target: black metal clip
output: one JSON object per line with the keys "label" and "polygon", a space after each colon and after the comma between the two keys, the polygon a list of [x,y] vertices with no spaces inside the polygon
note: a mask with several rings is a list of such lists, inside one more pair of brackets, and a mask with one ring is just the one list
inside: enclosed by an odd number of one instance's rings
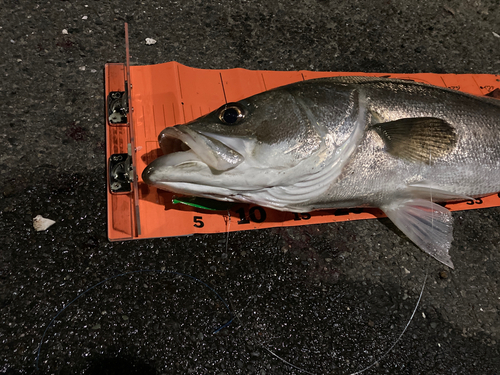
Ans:
{"label": "black metal clip", "polygon": [[[127,89],[124,91],[113,91],[109,93],[107,103],[108,101],[108,119],[110,124],[127,124],[128,104],[128,98]],[[127,82],[125,82],[125,87],[127,87]]]}
{"label": "black metal clip", "polygon": [[134,179],[133,172],[132,158],[130,154],[126,153],[121,153],[119,154],[112,154],[109,159],[109,173],[110,189],[111,193],[118,194],[122,193],[127,193],[131,192],[132,188],[132,183]]}

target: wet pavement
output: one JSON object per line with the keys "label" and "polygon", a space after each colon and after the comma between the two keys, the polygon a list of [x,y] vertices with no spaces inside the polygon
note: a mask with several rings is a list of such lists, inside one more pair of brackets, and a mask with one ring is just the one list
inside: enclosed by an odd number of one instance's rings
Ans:
{"label": "wet pavement", "polygon": [[[451,254],[456,270],[451,270],[424,255],[385,219],[211,235],[110,243],[106,236],[106,205],[103,64],[125,61],[123,22],[129,22],[133,64],[154,64],[173,60],[198,68],[229,68],[387,72],[500,73],[500,14],[497,1],[350,2],[316,1],[292,2],[237,1],[120,2],[4,1],[0,7],[0,99],[3,111],[0,121],[0,315],[0,373],[13,374],[186,374],[349,374],[370,367],[364,374],[496,374],[500,368],[500,251],[500,208],[454,213],[455,227]],[[35,232],[31,220],[38,214],[56,221],[46,232]],[[397,341],[412,316],[425,279],[426,283],[419,306],[401,339]],[[145,38],[158,40],[155,45],[146,45]]]}

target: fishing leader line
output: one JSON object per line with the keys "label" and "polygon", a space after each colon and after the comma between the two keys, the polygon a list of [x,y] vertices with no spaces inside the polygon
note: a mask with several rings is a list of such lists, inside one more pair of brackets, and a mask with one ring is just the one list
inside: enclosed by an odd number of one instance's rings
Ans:
{"label": "fishing leader line", "polygon": [[[350,374],[351,375],[357,375],[362,373],[368,370],[377,364],[387,356],[397,344],[401,339],[407,330],[409,326],[415,315],[419,305],[425,288],[428,275],[429,262],[429,258],[427,258],[425,269],[425,275],[420,292],[419,296],[412,313],[410,317],[403,330],[394,342],[384,353],[368,366],[360,370]],[[309,375],[316,375],[310,372],[291,363],[287,361],[263,345],[261,343],[261,347],[280,360],[284,363],[299,371]],[[433,201],[432,194],[432,190],[429,186],[431,217],[431,228],[434,229],[434,210],[432,206]],[[432,160],[431,153],[429,153],[429,164],[432,165]]]}
{"label": "fishing leader line", "polygon": [[[425,275],[417,301],[411,315],[402,331],[394,342],[381,356],[368,366],[356,372],[349,374],[351,375],[355,375],[363,373],[373,367],[389,354],[401,339],[406,332],[415,315],[421,300],[426,284],[428,274],[429,258],[427,261],[425,268]],[[273,356],[285,364],[302,373],[310,375],[316,375],[316,374],[294,364],[281,357],[276,353],[267,347],[262,341],[257,339],[256,341],[259,346]],[[232,315],[234,319],[238,320],[241,326],[245,326],[245,324],[241,319],[241,314],[248,306],[252,302],[250,298],[247,304],[241,309],[235,311]],[[227,233],[226,242],[226,252],[229,239],[229,227],[230,217],[228,211],[228,218],[226,222]],[[260,283],[257,288],[258,290],[263,285]],[[432,192],[431,194],[431,203],[432,201]],[[430,220],[433,220],[432,215]]]}
{"label": "fishing leader line", "polygon": [[[81,293],[61,309],[57,313],[48,324],[43,334],[37,349],[36,364],[36,370],[39,370],[39,360],[43,341],[49,329],[54,323],[58,316],[64,312],[67,308],[87,293],[106,282],[120,277],[138,273],[153,272],[159,274],[171,274],[190,278],[195,281],[200,283],[214,293],[221,302],[223,303],[231,317],[230,320],[215,330],[213,334],[217,333],[231,324],[234,319],[234,315],[226,301],[210,286],[201,280],[193,276],[175,271],[167,271],[151,269],[142,269],[140,270],[117,274],[112,276],[93,285]],[[224,219],[226,223],[226,237],[225,250],[227,255],[229,240],[231,215],[228,209],[227,211],[227,218]]]}
{"label": "fishing leader line", "polygon": [[368,366],[356,372],[349,374],[354,375],[360,374],[371,368],[381,361],[390,352],[401,339],[408,328],[410,324],[414,317],[420,302],[424,291],[428,275],[428,258],[427,260],[426,269],[426,273],[424,279],[421,289],[419,297],[411,315],[408,321],[403,330],[400,334],[396,340],[383,354],[372,363]]}
{"label": "fishing leader line", "polygon": [[[400,340],[407,329],[413,318],[415,314],[423,294],[427,279],[428,276],[429,260],[428,256],[427,259],[425,269],[426,271],[420,294],[412,314],[408,322],[403,330],[399,336],[390,348],[385,351],[381,356],[368,366],[356,372],[349,375],[355,375],[360,374],[376,365],[378,363],[391,351]],[[434,229],[434,209],[432,206],[433,202],[432,193],[432,189],[429,185],[430,204],[431,216],[431,230]],[[432,155],[430,147],[429,150],[429,165],[432,165]]]}
{"label": "fishing leader line", "polygon": [[40,354],[44,339],[49,329],[60,314],[62,314],[66,309],[83,296],[90,291],[110,280],[129,275],[140,273],[149,273],[151,272],[159,274],[170,274],[189,278],[201,284],[215,294],[216,297],[223,303],[231,317],[230,320],[225,323],[214,331],[213,334],[217,333],[231,324],[234,320],[234,316],[227,302],[211,287],[206,283],[196,277],[176,271],[171,271],[151,269],[142,269],[140,270],[127,272],[114,275],[93,285],[81,293],[61,309],[57,313],[48,324],[43,334],[38,347],[36,359],[36,369],[38,372]]}
{"label": "fishing leader line", "polygon": [[[426,269],[426,273],[422,285],[419,296],[412,313],[410,317],[403,330],[392,345],[378,358],[368,366],[356,372],[349,374],[352,375],[357,375],[362,373],[368,370],[374,366],[386,357],[403,337],[415,315],[421,300],[425,287],[428,275],[428,264],[429,260],[427,260]],[[287,365],[303,373],[310,375],[315,375],[315,373],[310,372],[305,369],[298,366],[286,360],[278,355],[262,344],[261,343],[261,347],[275,357],[280,360]],[[235,317],[239,320],[237,316]]]}

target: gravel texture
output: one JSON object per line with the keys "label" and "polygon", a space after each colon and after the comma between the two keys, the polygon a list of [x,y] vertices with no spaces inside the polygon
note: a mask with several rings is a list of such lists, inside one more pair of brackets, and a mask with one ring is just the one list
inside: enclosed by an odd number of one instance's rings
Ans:
{"label": "gravel texture", "polygon": [[[497,0],[400,1],[221,1],[203,0],[162,2],[72,1],[0,1],[0,6],[0,103],[0,239],[0,374],[302,374],[350,374],[371,365],[395,343],[411,316],[427,273],[426,286],[419,306],[405,334],[384,357],[364,374],[497,374],[500,368],[500,253],[500,208],[455,213],[455,239],[451,252],[456,269],[451,270],[426,257],[385,219],[234,233],[227,238],[224,234],[110,243],[106,236],[103,66],[107,62],[125,61],[123,23],[129,22],[132,63],[151,64],[174,60],[197,68],[229,68],[387,72],[500,73],[500,8]],[[46,327],[60,310],[88,288],[108,278],[122,274],[91,289],[58,315],[44,337],[36,370],[37,351]],[[34,232],[31,220],[38,214],[56,221],[46,232]],[[156,39],[156,44],[146,44],[146,38]],[[233,317],[232,323],[213,334]]]}

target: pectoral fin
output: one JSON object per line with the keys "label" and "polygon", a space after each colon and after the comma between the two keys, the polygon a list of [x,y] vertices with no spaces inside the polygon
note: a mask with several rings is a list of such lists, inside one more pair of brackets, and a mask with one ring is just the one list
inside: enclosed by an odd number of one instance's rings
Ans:
{"label": "pectoral fin", "polygon": [[[457,141],[457,135],[455,130],[452,126],[442,119],[427,117],[421,118],[407,118],[389,122],[384,122],[373,125],[373,129],[378,133],[384,142],[388,153],[396,157],[415,162],[423,162],[429,164],[435,159],[446,155],[452,151]],[[381,120],[374,116],[375,121]]]}
{"label": "pectoral fin", "polygon": [[424,251],[436,259],[449,267],[454,268],[452,261],[448,253],[452,240],[452,217],[450,212],[445,208],[430,201],[422,199],[413,199],[404,201],[396,201],[390,204],[380,207],[393,223],[409,238]]}

